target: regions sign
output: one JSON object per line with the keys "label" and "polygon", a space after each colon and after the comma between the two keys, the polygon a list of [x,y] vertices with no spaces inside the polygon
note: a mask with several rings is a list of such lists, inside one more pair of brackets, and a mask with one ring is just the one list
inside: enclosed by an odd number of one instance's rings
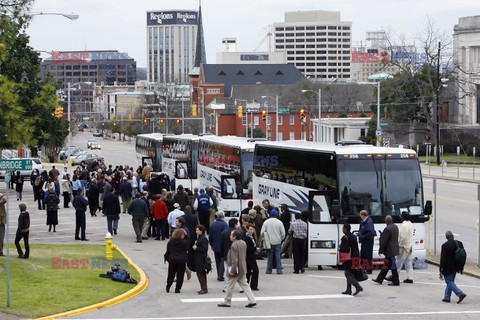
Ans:
{"label": "regions sign", "polygon": [[32,160],[26,159],[21,159],[17,160],[0,160],[0,170],[5,171],[29,170],[32,170]]}
{"label": "regions sign", "polygon": [[197,25],[197,17],[198,11],[159,11],[157,12],[147,12],[147,26],[170,25]]}

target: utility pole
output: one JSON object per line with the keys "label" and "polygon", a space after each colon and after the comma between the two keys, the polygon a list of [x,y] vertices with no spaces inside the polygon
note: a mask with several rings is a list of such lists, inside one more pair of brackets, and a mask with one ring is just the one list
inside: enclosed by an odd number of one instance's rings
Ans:
{"label": "utility pole", "polygon": [[441,42],[439,42],[438,45],[437,67],[437,77],[436,86],[437,84],[436,93],[436,146],[436,161],[437,165],[441,165],[440,154],[440,116],[439,101],[440,85],[441,81],[440,76],[440,60],[441,46]]}

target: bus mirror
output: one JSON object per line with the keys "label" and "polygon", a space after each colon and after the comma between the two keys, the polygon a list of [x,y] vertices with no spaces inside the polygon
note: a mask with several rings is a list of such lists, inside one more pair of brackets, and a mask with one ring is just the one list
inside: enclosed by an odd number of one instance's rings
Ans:
{"label": "bus mirror", "polygon": [[338,200],[333,200],[331,208],[332,216],[333,217],[336,219],[338,219],[340,215],[340,205]]}
{"label": "bus mirror", "polygon": [[431,200],[427,200],[425,205],[424,212],[425,215],[431,215],[432,213],[432,202]]}

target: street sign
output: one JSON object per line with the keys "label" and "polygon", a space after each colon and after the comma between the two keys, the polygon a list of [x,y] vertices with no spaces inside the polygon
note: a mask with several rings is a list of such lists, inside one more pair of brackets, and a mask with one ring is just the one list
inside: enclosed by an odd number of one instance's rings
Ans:
{"label": "street sign", "polygon": [[376,130],[376,135],[377,137],[382,135],[381,130]]}
{"label": "street sign", "polygon": [[28,159],[23,159],[13,160],[7,159],[9,160],[0,160],[0,170],[10,171],[23,170],[32,170],[32,160]]}
{"label": "street sign", "polygon": [[289,114],[290,112],[289,108],[280,108],[278,111],[279,114]]}
{"label": "street sign", "polygon": [[388,124],[388,122],[382,122],[381,120],[380,125],[381,126],[387,126]]}

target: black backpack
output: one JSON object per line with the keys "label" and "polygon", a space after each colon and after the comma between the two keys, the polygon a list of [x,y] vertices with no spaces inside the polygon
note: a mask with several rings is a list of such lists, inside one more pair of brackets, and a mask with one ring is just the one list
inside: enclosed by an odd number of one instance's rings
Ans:
{"label": "black backpack", "polygon": [[456,243],[457,247],[455,251],[455,265],[461,270],[463,270],[463,268],[466,262],[467,254],[462,242],[457,240]]}

